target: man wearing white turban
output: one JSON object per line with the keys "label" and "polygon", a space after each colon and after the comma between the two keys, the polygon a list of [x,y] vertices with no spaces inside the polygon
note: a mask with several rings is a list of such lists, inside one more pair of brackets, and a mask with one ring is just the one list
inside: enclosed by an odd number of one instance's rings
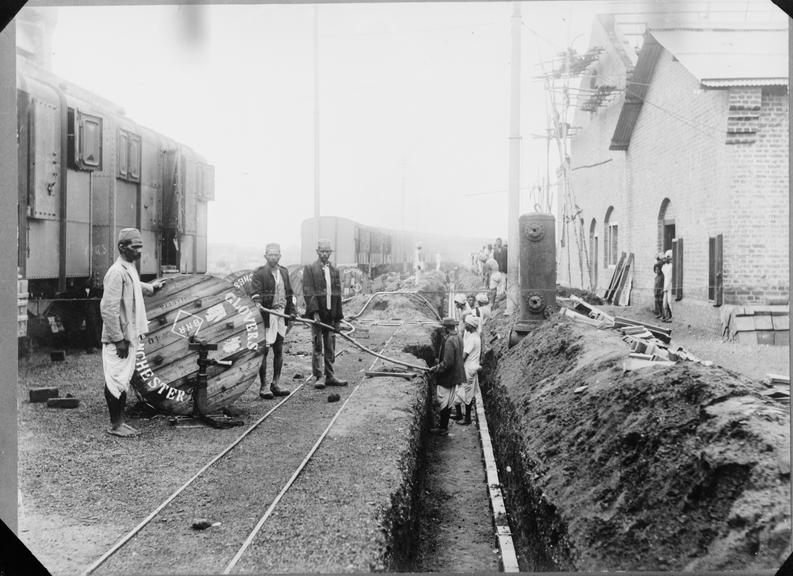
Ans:
{"label": "man wearing white turban", "polygon": [[124,409],[130,381],[134,372],[136,352],[141,339],[146,334],[148,325],[143,294],[151,295],[164,284],[164,280],[155,280],[152,284],[141,282],[134,264],[141,257],[143,245],[141,233],[136,228],[125,228],[120,231],[117,245],[120,257],[109,267],[103,281],[103,294],[100,304],[103,325],[101,338],[103,367],[105,382],[104,393],[110,414],[111,426],[106,432],[117,436],[126,437],[138,435],[139,431],[124,422]]}

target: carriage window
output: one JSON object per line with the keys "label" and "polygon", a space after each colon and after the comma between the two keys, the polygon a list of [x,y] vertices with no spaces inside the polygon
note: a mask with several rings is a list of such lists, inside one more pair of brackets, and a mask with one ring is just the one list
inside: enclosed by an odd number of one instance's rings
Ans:
{"label": "carriage window", "polygon": [[129,136],[129,150],[128,154],[129,162],[129,166],[128,175],[131,180],[140,181],[141,155],[141,137],[137,135],[131,134]]}
{"label": "carriage window", "polygon": [[118,174],[119,178],[132,181],[140,181],[141,152],[141,137],[125,130],[119,128],[118,149]]}
{"label": "carriage window", "polygon": [[101,169],[102,155],[102,118],[77,112],[79,116],[78,145],[78,164],[80,168],[87,170]]}
{"label": "carriage window", "polygon": [[126,132],[122,130],[119,131],[118,146],[118,162],[119,176],[126,178],[128,174],[128,136]]}

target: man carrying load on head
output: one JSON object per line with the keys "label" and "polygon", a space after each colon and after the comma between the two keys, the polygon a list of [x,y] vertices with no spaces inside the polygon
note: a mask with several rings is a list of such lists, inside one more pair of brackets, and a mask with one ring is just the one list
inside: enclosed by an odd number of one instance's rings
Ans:
{"label": "man carrying load on head", "polygon": [[163,286],[164,280],[158,279],[151,283],[141,282],[134,263],[141,258],[143,246],[141,233],[136,228],[125,228],[120,231],[117,245],[119,256],[106,272],[103,282],[103,294],[100,304],[100,308],[103,324],[101,337],[103,369],[105,379],[104,394],[110,415],[111,427],[106,432],[121,437],[137,436],[140,432],[127,424],[124,419],[124,409],[131,379],[134,373],[137,349],[148,328],[148,324],[143,295],[150,295]]}
{"label": "man carrying load on head", "polygon": [[[266,246],[265,257],[267,264],[256,269],[251,279],[251,296],[253,301],[265,308],[288,315],[293,315],[295,311],[293,295],[288,269],[279,265],[281,254],[279,243],[271,243]],[[259,371],[260,385],[259,396],[264,399],[272,399],[276,396],[288,396],[290,392],[279,387],[279,382],[283,364],[283,345],[289,321],[282,317],[262,312],[265,329],[265,346],[261,365]],[[270,385],[266,385],[267,357],[270,346],[273,350],[273,379]]]}

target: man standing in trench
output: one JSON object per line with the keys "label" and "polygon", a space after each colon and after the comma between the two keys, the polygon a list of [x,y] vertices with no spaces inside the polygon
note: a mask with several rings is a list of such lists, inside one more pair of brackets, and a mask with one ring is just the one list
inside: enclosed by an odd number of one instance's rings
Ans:
{"label": "man standing in trench", "polygon": [[148,327],[147,316],[142,294],[150,295],[163,286],[164,280],[159,279],[150,284],[141,281],[134,263],[141,258],[143,245],[141,233],[136,228],[125,228],[120,231],[118,241],[119,258],[110,266],[103,280],[104,291],[100,304],[100,308],[103,324],[101,337],[103,369],[105,379],[104,394],[110,414],[111,426],[106,432],[121,437],[137,436],[140,432],[127,424],[124,419],[124,411],[129,386],[135,367],[136,350]]}
{"label": "man standing in trench", "polygon": [[[271,243],[266,246],[265,257],[267,264],[256,269],[251,279],[251,295],[253,301],[265,308],[288,315],[293,315],[295,310],[292,290],[288,269],[279,265],[281,255],[279,243]],[[259,371],[260,385],[259,396],[264,399],[272,399],[277,396],[287,396],[291,393],[278,387],[283,364],[283,345],[289,321],[282,317],[262,312],[265,329],[265,344],[263,357]],[[271,346],[273,351],[273,379],[269,387],[266,382],[268,352]]]}
{"label": "man standing in trench", "polygon": [[[317,250],[318,260],[303,269],[303,292],[306,305],[305,317],[332,326],[334,331],[312,324],[313,349],[312,360],[312,376],[310,381],[314,381],[314,388],[321,389],[330,386],[347,386],[348,382],[335,377],[334,369],[335,351],[335,332],[339,331],[340,322],[343,318],[341,298],[341,284],[338,270],[328,261],[333,251],[329,240],[319,240]],[[324,360],[324,383],[323,379],[323,358]]]}
{"label": "man standing in trench", "polygon": [[436,374],[436,389],[440,412],[439,416],[440,420],[438,426],[431,429],[431,433],[443,436],[448,436],[448,425],[456,396],[457,387],[466,381],[463,360],[463,344],[461,336],[457,332],[458,323],[454,318],[449,317],[442,319],[442,325],[444,329],[444,338],[439,354],[438,363],[429,369],[429,373]]}

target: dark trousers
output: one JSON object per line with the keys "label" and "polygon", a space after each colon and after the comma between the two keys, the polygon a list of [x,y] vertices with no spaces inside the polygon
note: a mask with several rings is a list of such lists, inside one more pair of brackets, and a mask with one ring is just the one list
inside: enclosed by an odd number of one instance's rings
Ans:
{"label": "dark trousers", "polygon": [[[273,364],[273,380],[278,381],[281,374],[283,363],[283,345],[284,339],[282,335],[278,333],[272,347],[274,353]],[[262,360],[259,372],[260,382],[262,387],[265,387],[267,360],[270,346],[265,346]]]}
{"label": "dark trousers", "polygon": [[656,291],[654,294],[655,314],[657,316],[663,316],[663,292]]}
{"label": "dark trousers", "polygon": [[324,355],[324,374],[326,378],[334,378],[335,342],[335,334],[331,331],[312,325],[313,352],[312,357],[312,373],[317,378],[321,378],[323,374],[323,368],[322,361]]}

